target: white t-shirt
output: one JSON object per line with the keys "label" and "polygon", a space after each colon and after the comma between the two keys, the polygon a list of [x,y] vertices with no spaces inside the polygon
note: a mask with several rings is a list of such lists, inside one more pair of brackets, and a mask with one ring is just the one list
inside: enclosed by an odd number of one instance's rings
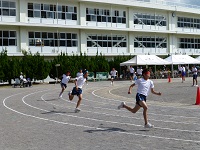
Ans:
{"label": "white t-shirt", "polygon": [[112,71],[114,70],[112,70],[110,73],[110,75],[115,77],[117,73],[117,70]]}
{"label": "white t-shirt", "polygon": [[134,73],[135,72],[134,68],[130,68],[130,73]]}
{"label": "white t-shirt", "polygon": [[197,75],[197,68],[195,67],[193,68],[192,69],[193,75]]}
{"label": "white t-shirt", "polygon": [[82,76],[78,76],[80,77],[77,77],[74,79],[78,81],[76,81],[77,83],[78,88],[82,88],[82,87],[84,84],[86,80],[87,79]]}
{"label": "white t-shirt", "polygon": [[23,75],[20,75],[20,79],[23,80]]}
{"label": "white t-shirt", "polygon": [[137,70],[137,74],[142,75],[142,73],[143,69],[138,68]]}
{"label": "white t-shirt", "polygon": [[185,72],[186,71],[185,67],[182,67],[182,72]]}
{"label": "white t-shirt", "polygon": [[61,82],[65,84],[67,84],[69,82],[70,78],[70,76],[67,76],[64,74],[63,73],[62,80]]}
{"label": "white t-shirt", "polygon": [[83,76],[83,73],[78,72],[76,75],[77,77],[82,76]]}
{"label": "white t-shirt", "polygon": [[144,78],[141,78],[137,80],[136,79],[135,84],[138,85],[137,93],[147,96],[148,96],[150,89],[154,88],[154,86],[153,81],[148,79],[149,80],[144,80]]}

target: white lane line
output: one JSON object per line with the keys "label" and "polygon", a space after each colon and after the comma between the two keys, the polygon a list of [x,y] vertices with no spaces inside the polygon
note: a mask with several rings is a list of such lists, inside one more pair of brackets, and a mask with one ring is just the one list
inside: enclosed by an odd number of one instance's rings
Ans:
{"label": "white lane line", "polygon": [[[196,119],[199,120],[200,118],[196,117],[179,116],[173,115],[167,115],[163,114],[159,113],[161,114],[153,113],[149,113],[151,112],[147,113],[155,116],[169,117],[178,118]],[[82,103],[81,105],[87,107],[91,107],[97,109],[113,111],[118,111],[120,110],[106,108],[100,107],[96,107],[88,105]],[[76,102],[70,101],[63,98],[61,99],[70,103],[76,104]],[[94,102],[94,101],[86,99],[87,98],[82,98],[92,102]],[[98,90],[101,90],[102,88],[98,89],[93,91],[94,92]],[[117,106],[113,104],[108,104],[114,106],[116,106],[117,108],[118,104]],[[103,98],[101,99],[106,99],[108,98],[104,98],[100,97],[99,95],[100,99]],[[127,112],[126,110],[122,110],[120,111]],[[115,101],[117,100],[114,99],[109,99]],[[136,113],[140,113],[142,112],[138,112]],[[130,103],[132,102],[127,102]],[[98,95],[97,96],[98,98]]]}
{"label": "white lane line", "polygon": [[[129,123],[124,123],[109,121],[97,119],[91,118],[82,117],[73,115],[67,115],[58,113],[58,114],[71,117],[79,118],[89,120],[104,122],[108,123],[119,124],[123,125],[138,126],[143,127],[142,125],[138,125]],[[167,130],[173,131],[186,132],[196,133],[200,133],[200,131],[196,130],[185,130],[177,129],[167,128],[155,127],[156,129]],[[28,104],[24,101],[23,101],[25,104],[36,109],[40,109],[40,108],[35,107]],[[41,99],[47,103],[48,103],[48,102],[44,100],[43,96],[47,94],[49,93],[47,93],[41,96]],[[64,108],[69,108],[67,107],[61,107]],[[40,110],[47,111],[42,109]],[[90,113],[94,113],[96,112],[92,112]],[[89,111],[88,111],[86,112],[91,112]],[[107,115],[109,115],[108,113]],[[110,116],[112,116],[111,114]]]}
{"label": "white lane line", "polygon": [[[38,119],[52,122],[60,124],[68,125],[78,127],[82,127],[91,129],[100,130],[104,131],[108,129],[103,128],[93,127],[83,125],[73,124],[65,122],[62,122],[50,119],[38,117],[36,116],[26,114],[13,109],[7,106],[5,102],[10,98],[14,96],[18,95],[20,94],[15,94],[10,96],[9,96],[4,99],[3,102],[4,107],[5,107],[10,110],[14,112],[25,116],[34,118]],[[175,138],[171,138],[156,136],[147,135],[143,134],[130,133],[121,131],[113,131],[113,133],[125,134],[130,135],[139,136],[153,138],[158,139],[169,140],[180,141],[185,142],[200,143],[200,141],[192,140],[179,139]],[[29,95],[34,94],[37,92],[28,94]],[[41,92],[40,90],[38,93]],[[26,97],[25,95],[24,97]]]}
{"label": "white lane line", "polygon": [[[151,104],[151,101],[148,105],[152,106],[150,105],[152,105],[156,107],[162,107],[167,108],[171,107],[169,108],[187,109],[191,110],[194,109],[198,110],[200,108],[194,107],[188,107],[184,105],[178,105],[177,107],[175,106],[171,106],[161,105],[155,104]],[[96,97],[107,100],[111,101],[115,101],[120,102],[123,100],[113,99],[112,99],[100,96],[96,94],[95,93],[95,92],[106,88],[101,88],[103,89],[98,89],[93,91],[92,94]],[[114,96],[121,97],[110,92],[114,89],[110,89],[112,90],[109,90],[109,94],[113,95]],[[158,102],[161,104],[165,104],[166,103]],[[132,100],[131,98],[127,98],[127,99],[131,99]],[[113,88],[116,89],[118,88]],[[125,98],[127,97],[122,97]]]}
{"label": "white lane line", "polygon": [[[118,115],[108,114],[106,113],[93,111],[81,110],[83,112],[92,113],[101,115],[110,116],[124,118],[135,119],[139,120],[143,119],[142,117],[138,118],[139,117],[132,117],[134,116],[130,117],[129,116],[125,116],[121,115],[123,116]],[[199,123],[183,122],[171,121],[163,120],[149,119],[151,121],[160,122],[171,123],[178,124],[193,125],[199,125]],[[64,106],[66,107],[58,105],[53,103],[47,102],[49,101],[44,100],[45,102],[51,105],[57,106],[61,108],[75,109],[73,108],[75,107]],[[42,95],[41,99],[43,100],[44,99],[43,97],[48,94],[50,93],[45,93],[47,94]],[[64,100],[67,102],[72,102],[67,100],[66,100],[62,98]],[[117,110],[120,111],[122,110]]]}
{"label": "white lane line", "polygon": [[[159,116],[157,115],[168,117],[173,117],[186,118],[196,119],[200,119],[200,118],[196,117],[189,117],[183,116],[169,115],[160,114],[150,113],[151,112],[147,113],[153,115]],[[93,95],[101,99],[103,99],[115,101],[119,101],[120,100],[111,99],[99,96],[94,93],[95,92],[98,90],[101,90],[99,89],[95,90],[92,92]],[[119,104],[122,102],[121,100]],[[127,103],[131,103],[133,102],[129,102]],[[158,107],[160,107],[159,105]],[[197,109],[199,109],[198,107]],[[175,106],[175,108],[176,108],[176,107]]]}

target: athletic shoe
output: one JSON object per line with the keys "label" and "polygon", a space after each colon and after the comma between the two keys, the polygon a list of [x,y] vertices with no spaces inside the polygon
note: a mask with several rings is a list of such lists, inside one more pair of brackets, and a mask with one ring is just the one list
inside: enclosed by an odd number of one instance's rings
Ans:
{"label": "athletic shoe", "polygon": [[155,126],[149,123],[147,123],[147,124],[143,126],[146,128],[153,128]]}
{"label": "athletic shoe", "polygon": [[194,85],[197,87],[198,87],[198,85]]}
{"label": "athletic shoe", "polygon": [[123,107],[125,104],[125,102],[123,102],[118,106],[118,109],[124,108]]}
{"label": "athletic shoe", "polygon": [[60,95],[59,98],[62,98],[62,95]]}
{"label": "athletic shoe", "polygon": [[77,113],[81,111],[79,108],[75,108],[75,113]]}

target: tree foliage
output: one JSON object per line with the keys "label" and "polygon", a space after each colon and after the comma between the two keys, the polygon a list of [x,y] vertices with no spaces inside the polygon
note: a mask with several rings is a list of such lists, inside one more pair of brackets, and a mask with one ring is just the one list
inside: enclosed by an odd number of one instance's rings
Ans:
{"label": "tree foliage", "polygon": [[[42,57],[39,53],[34,54],[34,55],[25,51],[23,51],[23,57],[8,57],[7,55],[7,51],[5,50],[0,53],[0,80],[9,81],[14,78],[19,77],[21,71],[28,78],[36,80],[41,80],[45,79],[48,75],[53,78],[59,77],[68,70],[71,71],[71,76],[75,77],[80,68],[85,69],[89,70],[88,71],[96,73],[97,72],[109,72],[113,66],[117,69],[116,70],[120,71],[120,63],[127,60],[131,58],[133,56],[118,56],[113,58],[112,60],[108,61],[105,56],[100,53],[99,55],[98,53],[93,57],[89,57],[85,54],[80,53],[79,55],[75,54],[71,56],[65,53],[62,53],[54,58],[53,60],[49,61],[45,60],[43,55]],[[56,64],[60,64],[57,67]]]}

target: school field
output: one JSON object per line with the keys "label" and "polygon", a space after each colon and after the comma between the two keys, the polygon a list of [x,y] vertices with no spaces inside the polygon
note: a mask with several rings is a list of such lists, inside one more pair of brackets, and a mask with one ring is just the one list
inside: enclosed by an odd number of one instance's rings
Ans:
{"label": "school field", "polygon": [[35,85],[30,88],[14,88],[6,86],[0,87],[0,98],[1,102],[0,107],[0,149],[3,150],[181,150],[200,150],[200,105],[194,105],[196,101],[197,87],[191,87],[192,83],[192,78],[186,78],[186,82],[182,84],[180,79],[172,79],[172,83],[168,83],[166,79],[154,80],[155,90],[162,92],[162,96],[158,96],[150,94],[147,99],[149,119],[150,123],[154,124],[155,128],[151,129],[145,129],[143,119],[142,110],[135,114],[133,114],[123,109],[118,110],[117,107],[123,100],[129,105],[135,106],[135,101],[136,87],[134,87],[131,95],[127,94],[131,81],[115,81],[114,86],[111,85],[109,81],[89,82],[89,85],[85,85],[83,89],[83,98],[81,106],[81,112],[74,114],[74,110],[77,100],[76,96],[72,102],[68,100],[68,91],[71,90],[74,84],[70,83],[65,92],[62,99],[58,99],[58,95],[60,91],[60,84],[43,84]]}

